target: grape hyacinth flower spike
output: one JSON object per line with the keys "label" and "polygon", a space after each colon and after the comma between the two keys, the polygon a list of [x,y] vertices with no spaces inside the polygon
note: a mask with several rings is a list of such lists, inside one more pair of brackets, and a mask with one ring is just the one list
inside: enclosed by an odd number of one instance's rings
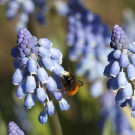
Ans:
{"label": "grape hyacinth flower spike", "polygon": [[[24,98],[24,104],[27,109],[31,109],[35,104],[35,102],[36,98],[39,102],[43,104],[43,110],[40,114],[38,118],[41,124],[45,124],[47,122],[48,116],[48,115],[52,116],[54,114],[55,108],[54,104],[53,103],[51,95],[59,102],[59,106],[61,110],[68,110],[70,106],[67,101],[63,98],[63,93],[65,92],[58,91],[60,83],[61,78],[65,73],[66,72],[62,66],[61,67],[62,59],[62,54],[59,49],[52,47],[52,42],[46,38],[40,38],[39,40],[34,36],[32,36],[30,32],[25,28],[19,30],[17,34],[17,46],[14,47],[11,52],[11,56],[15,58],[14,63],[15,71],[12,78],[12,82],[14,85],[18,85],[16,92],[16,96],[21,99]],[[48,75],[48,72],[50,72],[51,76]]]}
{"label": "grape hyacinth flower spike", "polygon": [[8,129],[8,135],[25,135],[23,131],[21,130],[17,124],[12,121],[13,122],[9,122]]}
{"label": "grape hyacinth flower spike", "polygon": [[130,42],[129,38],[128,37],[122,28],[117,25],[116,24],[113,28],[110,46],[114,49],[108,56],[108,59],[109,63],[106,67],[104,71],[104,74],[109,78],[107,82],[107,88],[110,90],[116,91],[117,93],[115,98],[116,102],[116,104],[121,106],[122,107],[126,106],[129,104],[132,110],[132,115],[134,118],[135,104],[135,87],[134,83],[135,75],[135,43]]}

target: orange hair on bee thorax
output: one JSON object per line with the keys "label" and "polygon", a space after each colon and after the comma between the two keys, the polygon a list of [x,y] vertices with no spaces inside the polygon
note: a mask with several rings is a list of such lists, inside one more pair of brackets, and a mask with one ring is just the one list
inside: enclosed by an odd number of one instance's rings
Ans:
{"label": "orange hair on bee thorax", "polygon": [[68,96],[72,96],[76,94],[78,90],[78,88],[79,88],[78,83],[73,90],[65,91]]}

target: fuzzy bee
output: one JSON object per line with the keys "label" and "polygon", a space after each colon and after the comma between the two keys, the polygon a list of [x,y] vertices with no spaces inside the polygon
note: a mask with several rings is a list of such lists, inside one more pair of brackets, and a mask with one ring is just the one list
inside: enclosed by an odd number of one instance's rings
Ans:
{"label": "fuzzy bee", "polygon": [[61,76],[61,80],[63,87],[63,89],[58,89],[58,91],[64,91],[68,96],[72,96],[76,94],[79,88],[79,87],[83,86],[83,82],[79,80],[76,79],[74,75],[70,72],[69,71],[65,71],[62,77]]}

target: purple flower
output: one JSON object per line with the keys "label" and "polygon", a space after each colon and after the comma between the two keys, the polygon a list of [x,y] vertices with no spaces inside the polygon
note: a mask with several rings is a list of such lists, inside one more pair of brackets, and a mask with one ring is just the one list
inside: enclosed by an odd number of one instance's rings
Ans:
{"label": "purple flower", "polygon": [[25,135],[23,131],[21,130],[17,124],[12,121],[13,122],[9,122],[8,129],[8,135]]}
{"label": "purple flower", "polygon": [[[17,46],[12,49],[11,54],[16,60],[17,62],[15,68],[18,66],[18,67],[13,75],[12,80],[12,81],[14,85],[18,85],[18,87],[16,91],[16,96],[21,99],[25,97],[24,102],[24,104],[27,109],[31,109],[35,104],[35,102],[36,98],[39,102],[43,104],[43,107],[45,111],[49,115],[53,115],[55,110],[55,107],[52,101],[51,102],[52,97],[59,101],[63,98],[63,92],[58,91],[57,89],[59,89],[59,84],[61,84],[62,86],[61,78],[64,74],[65,70],[64,69],[58,61],[62,60],[62,55],[61,51],[53,47],[52,46],[52,42],[45,38],[42,38],[38,40],[35,36],[32,36],[30,32],[25,28],[24,29],[20,29],[17,34]],[[43,113],[41,113],[39,117],[39,120],[42,124],[47,122],[47,115]],[[66,100],[66,104],[63,104],[63,108],[65,107],[67,111],[69,109],[67,101]],[[48,73],[50,71],[52,76],[49,76]],[[42,51],[40,50],[42,47]],[[46,52],[47,49],[47,54]]]}
{"label": "purple flower", "polygon": [[[115,50],[111,52],[108,57],[109,57],[108,62],[109,60],[109,65],[106,66],[104,73],[109,79],[107,82],[107,87],[112,90],[118,90],[117,94],[116,95],[116,103],[122,107],[129,105],[130,101],[131,103],[131,108],[133,112],[134,110],[134,103],[135,101],[133,100],[134,98],[134,88],[135,70],[135,66],[134,68],[135,62],[135,52],[134,47],[135,49],[135,44],[130,41],[128,37],[124,31],[120,26],[116,25],[113,27],[111,41],[110,46]],[[117,87],[113,87],[117,85],[119,86]],[[112,76],[113,76],[111,79],[109,78]],[[134,116],[133,114],[132,116]],[[113,81],[114,80],[116,81]]]}

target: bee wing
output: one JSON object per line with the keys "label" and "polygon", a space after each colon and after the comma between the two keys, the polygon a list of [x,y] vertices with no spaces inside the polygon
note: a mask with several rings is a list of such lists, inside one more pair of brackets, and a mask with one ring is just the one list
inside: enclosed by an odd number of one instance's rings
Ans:
{"label": "bee wing", "polygon": [[82,81],[78,80],[77,81],[77,82],[79,86],[80,87],[84,85],[84,83]]}

